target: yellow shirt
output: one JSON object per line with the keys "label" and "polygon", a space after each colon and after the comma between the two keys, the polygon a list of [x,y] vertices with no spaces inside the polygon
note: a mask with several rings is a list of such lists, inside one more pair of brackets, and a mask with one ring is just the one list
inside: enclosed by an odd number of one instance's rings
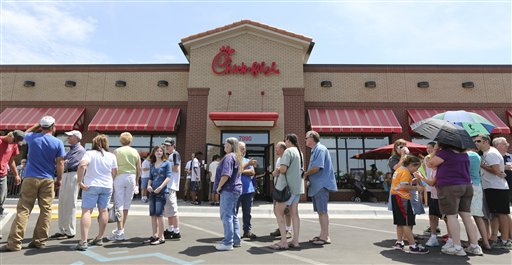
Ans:
{"label": "yellow shirt", "polygon": [[392,179],[391,188],[391,194],[395,194],[405,199],[410,199],[411,195],[407,190],[401,188],[401,184],[406,184],[411,185],[412,183],[412,175],[409,170],[405,167],[402,166],[395,171]]}
{"label": "yellow shirt", "polygon": [[118,148],[115,152],[118,166],[118,170],[117,175],[124,174],[136,174],[136,167],[140,160],[140,157],[137,150],[129,146],[125,146]]}

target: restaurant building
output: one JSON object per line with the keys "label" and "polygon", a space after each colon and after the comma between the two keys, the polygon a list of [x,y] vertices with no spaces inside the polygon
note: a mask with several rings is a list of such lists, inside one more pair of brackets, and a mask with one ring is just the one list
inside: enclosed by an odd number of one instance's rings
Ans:
{"label": "restaurant building", "polygon": [[[328,65],[307,63],[314,46],[312,38],[248,20],[238,22],[184,38],[178,43],[189,63],[185,64],[85,65],[0,65],[1,79],[0,129],[5,133],[14,129],[26,129],[35,123],[45,114],[56,117],[59,138],[65,139],[63,131],[77,129],[83,132],[86,148],[97,133],[108,134],[112,147],[119,146],[119,133],[130,130],[135,136],[133,146],[139,150],[148,151],[167,137],[174,137],[184,165],[193,152],[201,151],[205,155],[200,159],[210,163],[212,155],[221,153],[223,140],[233,135],[248,144],[248,155],[258,160],[257,174],[262,176],[260,186],[261,196],[268,198],[271,180],[267,172],[275,165],[274,144],[282,140],[287,133],[296,133],[302,140],[306,131],[313,129],[321,134],[323,142],[330,150],[340,189],[345,178],[362,177],[373,188],[380,188],[375,170],[387,172],[386,160],[368,160],[351,158],[356,154],[389,144],[401,137],[421,144],[429,141],[411,132],[409,124],[446,110],[464,110],[478,112],[496,125],[492,136],[506,136],[511,142],[512,108],[512,65],[356,65],[338,64]],[[350,199],[352,192],[343,190],[332,197],[341,200]],[[308,157],[308,151],[301,140],[301,147]]]}

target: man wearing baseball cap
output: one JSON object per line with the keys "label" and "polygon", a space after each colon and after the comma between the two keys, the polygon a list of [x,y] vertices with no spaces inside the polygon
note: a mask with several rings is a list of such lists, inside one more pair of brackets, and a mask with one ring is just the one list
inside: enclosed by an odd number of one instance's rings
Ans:
{"label": "man wearing baseball cap", "polygon": [[29,248],[44,248],[48,239],[54,193],[54,186],[59,187],[64,169],[64,160],[65,152],[63,142],[52,135],[56,132],[55,119],[50,116],[44,116],[39,123],[26,130],[24,139],[28,146],[29,150],[27,160],[27,165],[24,171],[24,180],[21,186],[21,192],[17,207],[17,214],[12,224],[7,244],[1,247],[0,251],[17,251],[21,250],[26,226],[31,212],[37,198],[40,210],[37,223],[34,229],[32,241],[28,245]]}
{"label": "man wearing baseball cap", "polygon": [[7,180],[8,168],[9,167],[14,176],[16,184],[18,185],[21,183],[21,179],[18,173],[14,159],[15,156],[19,154],[18,142],[23,141],[24,137],[24,133],[18,129],[14,131],[10,132],[5,136],[0,136],[0,215],[4,214],[3,204],[6,198],[8,190],[7,184]]}
{"label": "man wearing baseball cap", "polygon": [[79,189],[77,182],[77,171],[79,163],[86,152],[85,148],[81,145],[80,141],[82,138],[82,133],[76,129],[71,131],[65,132],[70,149],[66,154],[64,161],[64,171],[62,179],[62,183],[59,189],[58,213],[59,211],[58,220],[58,232],[50,237],[52,239],[69,239],[74,237],[76,233],[76,206]]}

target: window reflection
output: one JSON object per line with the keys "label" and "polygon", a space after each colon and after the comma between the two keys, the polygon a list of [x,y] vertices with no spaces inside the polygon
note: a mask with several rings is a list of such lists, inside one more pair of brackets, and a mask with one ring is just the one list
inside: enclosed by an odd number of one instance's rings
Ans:
{"label": "window reflection", "polygon": [[389,171],[386,159],[381,160],[367,159],[359,159],[351,158],[356,155],[379,147],[385,146],[389,144],[389,137],[372,136],[368,137],[363,136],[359,137],[341,137],[329,136],[325,137],[321,136],[321,141],[329,150],[333,163],[336,179],[337,177],[338,188],[346,188],[345,184],[347,178],[354,178],[354,173],[369,185],[370,188],[378,188],[382,187],[380,183],[379,176],[382,171],[383,174]]}

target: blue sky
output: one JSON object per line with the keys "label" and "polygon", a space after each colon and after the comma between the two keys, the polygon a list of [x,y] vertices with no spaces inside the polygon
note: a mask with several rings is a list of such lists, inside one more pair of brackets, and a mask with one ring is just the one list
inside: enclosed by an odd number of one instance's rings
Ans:
{"label": "blue sky", "polygon": [[308,63],[313,64],[512,64],[512,5],[510,0],[488,1],[286,1],[125,1],[119,0],[45,1],[1,0],[1,45],[0,64],[134,64],[157,63],[188,63],[178,45],[182,38],[239,21],[243,19],[248,19],[313,38],[315,45]]}

